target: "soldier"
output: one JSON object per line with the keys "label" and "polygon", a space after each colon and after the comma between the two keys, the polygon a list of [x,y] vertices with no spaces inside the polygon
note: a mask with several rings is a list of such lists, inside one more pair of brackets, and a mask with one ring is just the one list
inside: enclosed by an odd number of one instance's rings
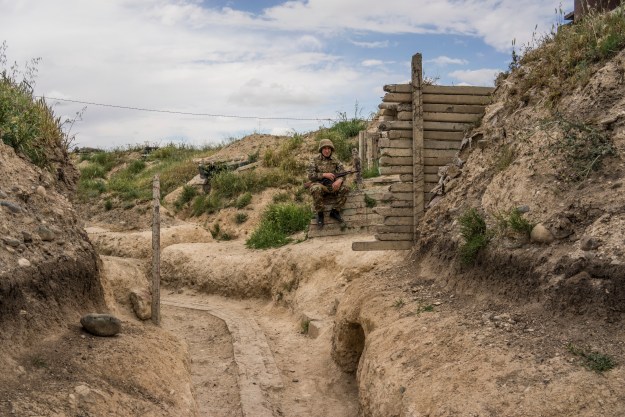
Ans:
{"label": "soldier", "polygon": [[345,171],[343,166],[333,154],[334,150],[334,144],[328,139],[322,139],[319,144],[319,155],[314,157],[310,163],[307,171],[309,180],[314,182],[310,185],[310,190],[314,203],[314,208],[317,214],[317,225],[322,228],[324,224],[324,204],[323,200],[326,195],[336,196],[336,201],[330,212],[330,216],[341,223],[344,222],[340,214],[340,210],[346,202],[347,196],[349,190],[343,186],[344,177],[339,178],[335,178],[335,174]]}

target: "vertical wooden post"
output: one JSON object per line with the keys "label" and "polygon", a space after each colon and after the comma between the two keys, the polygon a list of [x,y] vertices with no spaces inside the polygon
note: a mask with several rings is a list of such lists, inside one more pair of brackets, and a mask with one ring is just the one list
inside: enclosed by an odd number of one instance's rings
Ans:
{"label": "vertical wooden post", "polygon": [[355,181],[356,184],[358,189],[362,189],[362,181],[363,183],[362,174],[362,170],[361,159],[359,156],[357,148],[353,148],[352,151],[353,166],[353,170],[356,171],[355,176],[356,176]]}
{"label": "vertical wooden post", "polygon": [[414,199],[413,212],[414,216],[413,235],[414,243],[418,238],[419,234],[418,225],[424,213],[424,196],[425,185],[424,181],[423,152],[424,147],[423,126],[423,107],[422,84],[422,55],[418,53],[412,57],[412,109],[413,117],[412,121],[413,135],[413,187]]}
{"label": "vertical wooden post", "polygon": [[[358,136],[358,146],[359,158],[362,164],[362,161],[366,161],[366,135],[365,137],[366,133],[365,131],[359,131]],[[365,169],[369,167],[365,166]]]}
{"label": "vertical wooden post", "polygon": [[160,180],[158,175],[156,175],[153,180],[153,216],[152,239],[152,295],[152,311],[151,318],[154,324],[159,325],[160,323]]}

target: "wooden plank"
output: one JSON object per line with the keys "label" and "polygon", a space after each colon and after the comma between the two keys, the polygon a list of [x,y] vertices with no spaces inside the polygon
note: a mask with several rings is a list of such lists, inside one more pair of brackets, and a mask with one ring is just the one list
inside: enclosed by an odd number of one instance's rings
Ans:
{"label": "wooden plank", "polygon": [[159,326],[161,321],[160,302],[161,259],[160,226],[160,175],[155,175],[153,179],[153,211],[152,234],[152,283],[151,316],[151,320],[155,325]]}
{"label": "wooden plank", "polygon": [[386,199],[391,201],[396,200],[405,200],[403,201],[409,200],[413,200],[413,199],[412,189],[411,192],[403,193],[396,192],[390,193],[392,198]]}
{"label": "wooden plank", "polygon": [[404,216],[403,217],[397,216],[385,217],[382,224],[391,226],[394,225],[410,225],[410,226],[414,225],[414,218],[412,215],[408,217]]}
{"label": "wooden plank", "polygon": [[494,89],[493,87],[460,86],[448,86],[428,85],[424,85],[423,90],[424,94],[465,95],[478,95],[489,96],[493,93]]}
{"label": "wooden plank", "polygon": [[412,239],[411,241],[384,241],[362,242],[352,242],[352,251],[366,251],[389,250],[408,250],[412,249],[413,245]]}
{"label": "wooden plank", "polygon": [[413,216],[413,210],[411,209],[398,208],[382,207],[376,207],[372,209],[376,213],[382,216],[390,216],[394,217],[401,216]]}
{"label": "wooden plank", "polygon": [[424,174],[424,181],[430,183],[438,183],[440,176],[439,178],[438,174]]}
{"label": "wooden plank", "polygon": [[464,132],[456,132],[436,131],[424,130],[424,139],[439,140],[454,140],[461,141],[464,137]]}
{"label": "wooden plank", "polygon": [[407,174],[409,173],[412,174],[413,170],[413,166],[391,166],[393,167],[387,166],[380,166],[379,169],[381,175]]}
{"label": "wooden plank", "polygon": [[396,157],[384,156],[379,159],[379,165],[382,166],[395,166],[412,165],[413,161],[413,160],[412,156],[408,157]]}
{"label": "wooden plank", "polygon": [[378,113],[379,115],[384,116],[395,116],[397,115],[397,111],[396,110],[386,109],[381,109]]}
{"label": "wooden plank", "polygon": [[[449,113],[435,112],[424,112],[423,117],[424,121],[443,122],[450,122],[454,123],[458,122],[463,123],[472,123],[478,121],[482,116],[478,114]],[[398,118],[400,121],[405,119]],[[399,116],[402,112],[396,114]]]}
{"label": "wooden plank", "polygon": [[479,114],[483,114],[485,110],[485,105],[465,105],[443,104],[424,104],[424,112],[437,112],[456,113]]}
{"label": "wooden plank", "polygon": [[413,225],[397,225],[393,226],[379,225],[380,226],[376,226],[376,229],[377,233],[412,233],[413,229]]}
{"label": "wooden plank", "polygon": [[414,205],[412,198],[411,200],[403,200],[391,201],[390,206],[392,208],[408,208],[408,207],[412,208]]}
{"label": "wooden plank", "polygon": [[461,145],[461,141],[452,141],[430,140],[425,139],[424,144],[425,149],[432,149],[451,150],[449,149],[455,150],[459,150]]}
{"label": "wooden plank", "polygon": [[412,130],[412,122],[408,121],[384,121],[379,124],[378,128],[380,131],[401,130]]}
{"label": "wooden plank", "polygon": [[444,166],[453,161],[453,157],[433,157],[431,158],[424,158],[424,165],[429,166]]}
{"label": "wooden plank", "polygon": [[425,182],[425,189],[426,191],[430,191],[438,185],[438,183],[436,182]]}
{"label": "wooden plank", "polygon": [[413,188],[411,183],[397,183],[390,185],[389,190],[394,193],[397,192],[412,192]]}
{"label": "wooden plank", "polygon": [[387,132],[386,133],[388,138],[391,139],[408,139],[412,140],[412,130],[391,130]]}
{"label": "wooden plank", "polygon": [[457,154],[457,150],[433,149],[425,149],[424,152],[424,157],[426,158],[430,158],[443,157],[452,158],[456,156]]}
{"label": "wooden plank", "polygon": [[[423,121],[423,127],[425,130],[438,131],[457,131],[462,132],[471,127],[473,125],[470,123],[453,123],[441,122]],[[400,123],[398,122],[382,122],[385,123]]]}
{"label": "wooden plank", "polygon": [[400,103],[392,102],[382,102],[384,103],[380,103],[378,106],[379,109],[385,109],[392,110],[396,111],[399,104]]}
{"label": "wooden plank", "polygon": [[466,95],[449,95],[427,94],[423,94],[423,102],[429,104],[442,104],[465,105],[485,105],[490,104],[491,100],[490,96]]}
{"label": "wooden plank", "polygon": [[378,240],[383,241],[411,241],[415,238],[413,233],[378,233],[373,236]]}
{"label": "wooden plank", "polygon": [[377,119],[380,122],[385,122],[394,121],[396,120],[396,116],[394,115],[380,115],[382,116],[378,116]]}
{"label": "wooden plank", "polygon": [[381,139],[377,142],[380,149],[387,148],[397,148],[412,149],[412,141],[405,139]]}
{"label": "wooden plank", "polygon": [[411,102],[412,98],[412,94],[408,93],[386,93],[383,98],[383,102],[393,102],[402,103]]}
{"label": "wooden plank", "polygon": [[411,172],[410,174],[402,174],[399,176],[401,182],[410,183],[412,184],[413,180],[413,176]]}
{"label": "wooden plank", "polygon": [[381,148],[380,153],[381,156],[398,157],[408,157],[408,156],[412,158],[412,149],[410,148]]}
{"label": "wooden plank", "polygon": [[401,112],[397,112],[396,116],[398,121],[412,121],[412,112],[400,111]]}
{"label": "wooden plank", "polygon": [[394,93],[411,93],[412,91],[412,86],[409,84],[391,84],[387,85],[383,85],[383,89],[385,92]]}

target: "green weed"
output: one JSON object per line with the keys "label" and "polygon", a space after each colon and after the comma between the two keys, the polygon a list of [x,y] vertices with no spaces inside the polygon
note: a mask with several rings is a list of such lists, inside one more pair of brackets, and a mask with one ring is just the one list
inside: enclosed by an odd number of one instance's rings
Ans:
{"label": "green weed", "polygon": [[181,193],[177,199],[174,203],[174,206],[179,210],[192,200],[198,195],[198,191],[194,186],[184,185]]}
{"label": "green weed", "polygon": [[524,218],[522,213],[516,208],[514,208],[506,212],[501,213],[495,216],[497,217],[499,229],[504,233],[508,230],[510,230],[516,233],[529,237],[534,225]]}
{"label": "green weed", "polygon": [[471,208],[458,219],[461,230],[461,234],[465,242],[460,248],[460,255],[462,263],[466,264],[470,264],[475,261],[480,250],[487,246],[491,238],[491,234],[488,230],[484,219],[475,208]]}
{"label": "green weed", "polygon": [[283,246],[290,241],[288,235],[305,230],[310,222],[311,216],[311,211],[308,206],[291,203],[274,204],[268,206],[263,215],[260,223],[258,227],[246,242],[247,247],[258,249]]}
{"label": "green weed", "polygon": [[247,192],[237,198],[235,202],[235,207],[239,209],[241,209],[249,205],[252,199],[252,194],[249,192]]}
{"label": "green weed", "polygon": [[248,214],[241,212],[237,212],[235,215],[235,222],[236,224],[240,224],[245,223],[248,219]]}
{"label": "green weed", "polygon": [[583,363],[585,367],[596,372],[601,373],[613,369],[617,364],[615,360],[608,355],[586,349],[581,348],[569,343],[566,348],[573,354],[582,358]]}
{"label": "green weed", "polygon": [[401,298],[398,299],[394,301],[396,302],[393,303],[393,307],[398,308],[398,309],[404,306],[405,305],[405,301]]}
{"label": "green weed", "polygon": [[380,176],[379,169],[379,168],[376,162],[373,166],[369,167],[362,172],[362,178],[365,179],[378,177]]}
{"label": "green weed", "polygon": [[308,334],[311,320],[307,319],[302,319],[300,323],[301,328],[300,329],[300,333],[303,334]]}
{"label": "green weed", "polygon": [[373,198],[368,195],[369,194],[364,194],[364,199],[366,207],[371,208],[375,207],[377,205],[377,201]]}

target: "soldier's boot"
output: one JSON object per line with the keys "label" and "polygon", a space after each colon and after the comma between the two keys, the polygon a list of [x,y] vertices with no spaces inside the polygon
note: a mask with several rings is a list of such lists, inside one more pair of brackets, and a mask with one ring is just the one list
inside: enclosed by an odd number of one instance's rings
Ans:
{"label": "soldier's boot", "polygon": [[344,223],[344,221],[341,216],[339,211],[336,209],[332,209],[330,212],[330,217],[336,220],[341,223]]}
{"label": "soldier's boot", "polygon": [[318,212],[317,213],[317,223],[318,227],[322,228],[324,225],[324,212],[322,211]]}

